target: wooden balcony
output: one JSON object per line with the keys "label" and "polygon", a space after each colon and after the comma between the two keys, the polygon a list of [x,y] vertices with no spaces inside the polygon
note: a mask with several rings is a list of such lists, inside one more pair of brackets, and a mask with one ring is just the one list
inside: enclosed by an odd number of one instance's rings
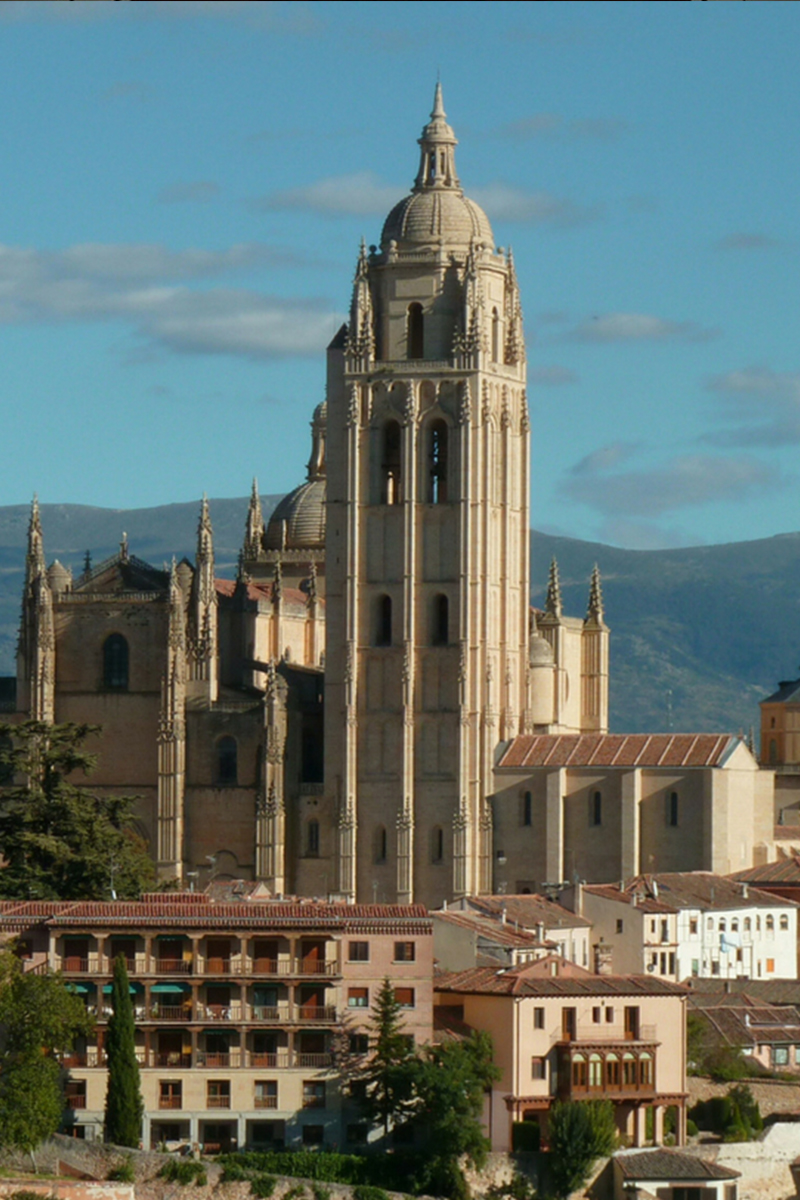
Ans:
{"label": "wooden balcony", "polygon": [[159,1110],[182,1110],[182,1096],[159,1096],[159,1101],[158,1106]]}
{"label": "wooden balcony", "polygon": [[254,1101],[254,1107],[257,1109],[278,1109],[278,1100],[277,1096],[266,1095],[262,1096],[256,1095]]}
{"label": "wooden balcony", "polygon": [[230,1109],[231,1105],[230,1095],[209,1095],[207,1098],[207,1109]]}
{"label": "wooden balcony", "polygon": [[337,1019],[337,1012],[335,1006],[302,1005],[296,1006],[295,1015],[295,1020],[305,1023],[335,1023]]}

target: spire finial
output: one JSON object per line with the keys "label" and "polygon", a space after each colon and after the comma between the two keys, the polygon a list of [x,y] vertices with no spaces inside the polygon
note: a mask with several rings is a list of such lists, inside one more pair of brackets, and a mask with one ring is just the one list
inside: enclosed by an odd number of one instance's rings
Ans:
{"label": "spire finial", "polygon": [[604,614],[600,572],[597,563],[593,568],[591,576],[589,597],[587,615],[587,619],[593,619],[598,623],[602,623]]}
{"label": "spire finial", "polygon": [[545,606],[545,611],[550,615],[560,618],[562,614],[562,604],[558,566],[556,558],[553,557],[550,565],[547,592]]}
{"label": "spire finial", "polygon": [[437,80],[435,90],[433,108],[431,114],[432,119],[440,118],[446,120],[446,115],[443,104],[443,96],[441,83],[437,71]]}
{"label": "spire finial", "polygon": [[460,190],[460,184],[455,170],[454,151],[457,141],[453,131],[447,122],[443,102],[442,84],[437,80],[434,95],[434,101],[429,122],[423,129],[419,142],[421,149],[420,166],[413,190],[417,192],[433,188],[451,188]]}

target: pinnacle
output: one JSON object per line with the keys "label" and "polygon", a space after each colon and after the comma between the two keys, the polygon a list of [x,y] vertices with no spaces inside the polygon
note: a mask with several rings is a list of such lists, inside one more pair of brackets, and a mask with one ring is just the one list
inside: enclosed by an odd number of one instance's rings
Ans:
{"label": "pinnacle", "polygon": [[600,622],[603,620],[603,603],[601,583],[599,568],[595,563],[591,577],[587,618],[593,618]]}
{"label": "pinnacle", "polygon": [[562,616],[562,604],[558,566],[555,557],[553,557],[550,564],[547,593],[545,605],[545,609],[548,614],[558,617]]}
{"label": "pinnacle", "polygon": [[433,108],[431,114],[431,119],[439,118],[446,119],[446,115],[443,104],[443,96],[441,82],[437,79],[435,90]]}

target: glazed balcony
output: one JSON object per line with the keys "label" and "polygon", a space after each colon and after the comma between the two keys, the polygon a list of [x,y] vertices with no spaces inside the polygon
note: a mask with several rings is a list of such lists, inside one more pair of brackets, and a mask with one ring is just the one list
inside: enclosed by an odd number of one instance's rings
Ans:
{"label": "glazed balcony", "polygon": [[622,1041],[601,1043],[597,1041],[591,1044],[575,1042],[557,1045],[557,1095],[560,1100],[613,1099],[653,1099],[656,1094],[656,1043]]}

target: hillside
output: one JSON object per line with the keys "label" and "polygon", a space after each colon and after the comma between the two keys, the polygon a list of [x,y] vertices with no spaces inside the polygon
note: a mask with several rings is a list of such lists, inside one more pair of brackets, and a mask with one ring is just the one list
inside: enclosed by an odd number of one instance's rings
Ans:
{"label": "hillside", "polygon": [[[758,703],[781,679],[797,675],[800,650],[800,532],[751,542],[660,551],[633,551],[533,532],[532,537],[532,601],[542,604],[551,556],[558,558],[566,613],[584,614],[591,568],[596,561],[602,573],[607,622],[611,625],[611,725],[614,730],[639,731],[663,729],[736,730],[758,724]],[[115,510],[73,505],[44,505],[42,511],[46,554],[80,572],[87,547],[95,563],[115,551],[124,529],[133,553],[157,565],[176,557],[193,556],[198,507],[196,502],[143,509]],[[28,516],[27,506],[0,507],[0,674],[13,673]],[[233,577],[243,532],[247,499],[211,500],[218,574]],[[271,511],[278,497],[262,496],[265,516]]]}

